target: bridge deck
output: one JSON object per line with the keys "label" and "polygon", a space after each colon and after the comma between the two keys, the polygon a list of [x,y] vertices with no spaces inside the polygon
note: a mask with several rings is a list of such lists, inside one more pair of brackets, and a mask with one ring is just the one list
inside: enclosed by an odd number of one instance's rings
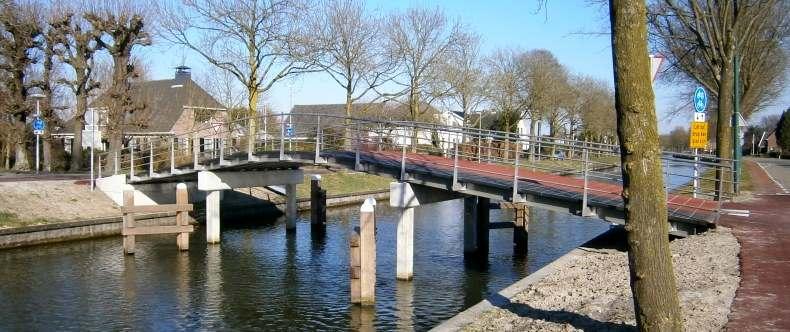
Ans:
{"label": "bridge deck", "polygon": [[[459,159],[457,181],[464,189],[452,187],[454,160],[446,157],[412,153],[406,153],[407,182],[430,185],[473,195],[482,195],[504,200],[511,200],[514,174],[514,166],[483,163]],[[584,185],[584,179],[531,170],[521,167],[519,171],[518,192],[534,205],[566,209],[570,209],[572,213],[580,214]],[[201,164],[204,169],[215,171],[242,171],[246,170],[292,168],[313,163],[313,153],[289,153],[290,161],[281,161],[277,152],[256,153],[257,161],[247,161],[246,154],[238,153],[225,158],[227,165],[219,165],[218,159],[204,160]],[[681,195],[668,194],[668,215],[670,221],[701,225],[714,224],[718,218],[719,202]],[[620,184],[597,181],[588,181],[588,206],[596,210],[599,216],[608,220],[622,220],[623,206]],[[401,169],[401,152],[391,151],[361,151],[360,162],[365,172],[386,175],[399,179]],[[162,174],[155,177],[137,177],[131,183],[167,182],[196,180],[196,171],[186,168],[178,174]],[[350,151],[324,151],[320,156],[332,164],[353,168],[356,158],[355,153]]]}

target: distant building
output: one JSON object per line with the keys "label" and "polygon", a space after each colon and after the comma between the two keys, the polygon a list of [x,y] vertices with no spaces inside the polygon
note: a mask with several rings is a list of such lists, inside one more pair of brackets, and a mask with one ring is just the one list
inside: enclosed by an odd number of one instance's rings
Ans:
{"label": "distant building", "polygon": [[[189,67],[178,66],[173,79],[158,80],[135,83],[132,88],[134,101],[145,108],[135,112],[126,120],[126,126],[123,130],[124,134],[124,144],[133,141],[140,143],[151,138],[183,135],[194,132],[209,149],[213,146],[212,142],[227,117],[227,112],[224,106],[192,80]],[[105,94],[90,103],[88,112],[94,112],[99,115],[98,127],[94,128],[88,124],[83,132],[83,148],[90,147],[91,129],[96,129],[96,147],[102,150],[107,138],[102,131],[106,126],[106,114],[109,96]],[[53,136],[65,138],[67,151],[70,149],[70,142],[73,138],[72,126],[73,120],[69,120],[61,130]]]}

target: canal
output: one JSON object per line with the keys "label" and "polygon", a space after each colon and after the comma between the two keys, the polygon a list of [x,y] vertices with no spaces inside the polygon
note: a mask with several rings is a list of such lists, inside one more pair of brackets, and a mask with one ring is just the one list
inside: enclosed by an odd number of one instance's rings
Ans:
{"label": "canal", "polygon": [[[261,330],[343,330],[370,327],[381,330],[426,330],[542,267],[584,242],[608,229],[608,223],[533,208],[529,230],[529,249],[526,258],[513,257],[511,228],[491,230],[490,252],[486,261],[465,260],[463,253],[462,201],[456,200],[418,209],[415,225],[415,278],[410,283],[395,280],[395,256],[396,212],[381,201],[377,208],[377,279],[375,308],[361,309],[349,304],[348,258],[348,234],[357,221],[358,206],[329,209],[326,236],[314,239],[310,234],[309,213],[301,214],[296,234],[286,235],[283,219],[223,220],[222,244],[207,247],[202,226],[192,235],[188,254],[176,251],[175,236],[151,236],[138,238],[136,255],[123,257],[120,237],[90,240],[0,251],[0,330]],[[513,219],[509,210],[491,210],[491,221],[508,221]]]}

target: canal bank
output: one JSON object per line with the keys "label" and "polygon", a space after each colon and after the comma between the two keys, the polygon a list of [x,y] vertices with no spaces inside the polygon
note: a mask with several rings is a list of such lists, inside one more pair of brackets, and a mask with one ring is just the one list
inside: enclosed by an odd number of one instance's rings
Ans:
{"label": "canal bank", "polygon": [[[628,264],[623,231],[612,230],[573,250],[559,259],[436,327],[433,331],[551,331],[586,330],[631,331],[636,329],[632,297],[629,284]],[[730,313],[730,309],[740,278],[738,264],[739,245],[729,229],[721,227],[704,233],[672,241],[671,246],[679,296],[684,317],[684,327],[691,331],[705,330],[710,331],[723,330]]]}
{"label": "canal bank", "polygon": [[[78,240],[120,235],[122,226],[122,216],[114,216],[88,219],[0,229],[0,249],[12,248],[66,241]],[[276,203],[257,201],[245,201],[239,202],[229,199],[223,207],[229,217],[236,218],[262,213],[281,215],[285,208],[285,202]],[[327,196],[327,207],[337,207],[360,203],[371,197],[378,200],[389,198],[389,190],[376,190],[350,194],[344,194]],[[174,214],[154,214],[138,217],[138,221],[146,225],[169,225],[174,223]],[[308,211],[310,207],[310,198],[299,198],[297,203],[299,211]],[[204,210],[197,210],[190,220],[191,224],[196,224],[195,217],[201,220]]]}

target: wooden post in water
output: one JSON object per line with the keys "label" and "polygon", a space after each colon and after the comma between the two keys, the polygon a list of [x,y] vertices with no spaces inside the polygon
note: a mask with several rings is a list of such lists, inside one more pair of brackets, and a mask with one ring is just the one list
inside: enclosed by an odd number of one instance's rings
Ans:
{"label": "wooden post in water", "polygon": [[[134,207],[134,188],[128,185],[124,187],[123,194],[123,207]],[[135,235],[123,235],[123,250],[125,254],[134,254],[135,250]],[[123,213],[123,227],[126,229],[133,229],[135,226],[135,219],[134,214],[130,213]]]}
{"label": "wooden post in water", "polygon": [[326,190],[321,188],[320,183],[321,179],[321,175],[313,175],[311,182],[311,230],[321,232],[325,231],[326,221]]}
{"label": "wooden post in water", "polygon": [[[187,188],[185,183],[178,183],[176,187],[176,204],[180,205],[184,205],[189,204],[188,199],[188,195]],[[189,250],[189,232],[182,232],[177,235],[177,245],[180,250]],[[176,211],[176,225],[181,226],[189,226],[189,220],[188,211]]]}
{"label": "wooden post in water", "polygon": [[360,241],[359,228],[355,227],[354,231],[351,233],[349,241],[350,247],[350,288],[351,302],[355,304],[361,304],[361,264]]}
{"label": "wooden post in water", "polygon": [[[360,208],[360,224],[358,234],[352,234],[352,252],[351,256],[352,264],[352,277],[351,290],[353,303],[358,303],[362,305],[373,305],[375,301],[376,259],[375,228],[375,200],[369,197]],[[358,237],[358,241],[359,277],[359,296],[355,297],[356,293],[354,288],[356,285],[354,281],[355,274],[354,263],[356,258],[354,254],[354,237]]]}
{"label": "wooden post in water", "polygon": [[526,204],[514,204],[514,229],[513,234],[514,248],[514,252],[518,255],[526,254],[528,242],[529,209]]}
{"label": "wooden post in water", "polygon": [[481,255],[489,253],[489,230],[490,208],[490,198],[478,197],[477,200],[476,234],[477,238],[476,242],[477,246],[477,253]]}

